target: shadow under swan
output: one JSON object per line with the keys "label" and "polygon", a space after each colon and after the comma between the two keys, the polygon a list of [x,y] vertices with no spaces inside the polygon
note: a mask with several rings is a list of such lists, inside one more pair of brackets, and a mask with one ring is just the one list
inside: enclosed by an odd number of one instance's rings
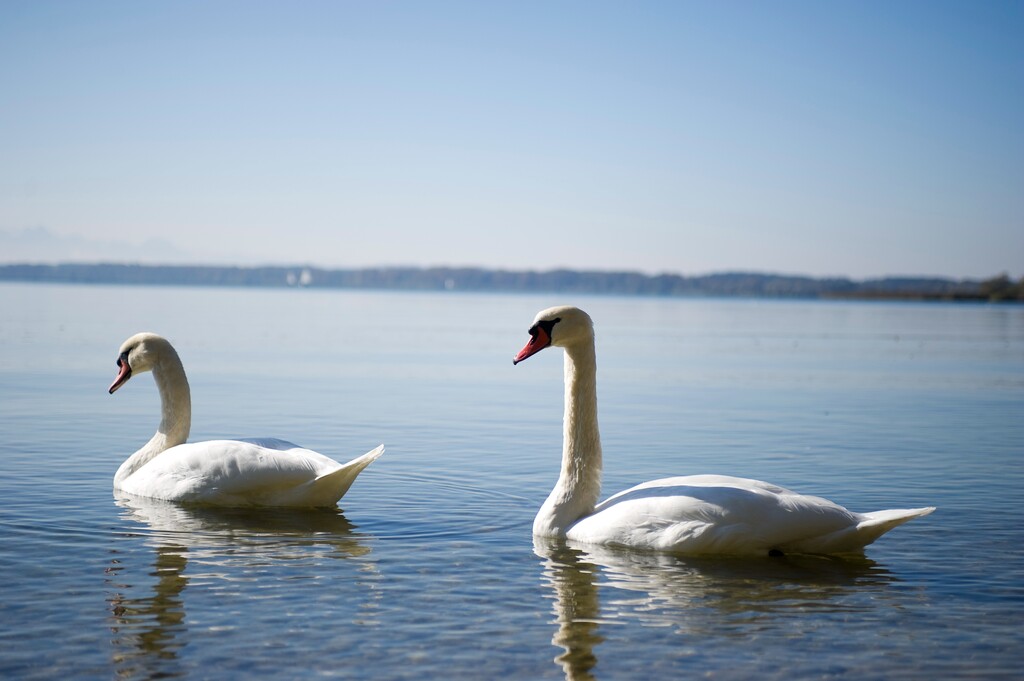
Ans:
{"label": "shadow under swan", "polygon": [[[115,503],[121,508],[120,518],[126,522],[115,530],[117,540],[106,576],[114,664],[119,676],[173,677],[187,673],[179,666],[178,651],[188,643],[185,592],[189,584],[229,583],[232,589],[244,591],[254,581],[251,574],[286,561],[293,579],[304,564],[310,579],[319,578],[324,560],[363,558],[371,553],[371,536],[359,533],[338,509],[284,509],[189,507],[174,503],[115,492]],[[359,569],[363,586],[380,578],[375,562],[362,560]],[[369,601],[379,597],[376,589],[362,589]]]}

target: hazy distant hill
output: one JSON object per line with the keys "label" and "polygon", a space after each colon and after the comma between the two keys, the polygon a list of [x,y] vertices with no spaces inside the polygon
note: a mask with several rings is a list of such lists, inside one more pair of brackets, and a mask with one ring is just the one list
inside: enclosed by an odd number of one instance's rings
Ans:
{"label": "hazy distant hill", "polygon": [[149,262],[186,261],[190,255],[166,240],[152,239],[141,242],[135,242],[128,240],[110,241],[71,234],[60,234],[43,227],[33,227],[19,230],[0,230],[0,251],[5,262],[99,262],[115,253],[119,259],[137,262]]}
{"label": "hazy distant hill", "polygon": [[422,268],[389,267],[356,269],[326,269],[282,266],[248,267],[136,265],[123,264],[0,264],[0,281],[106,284],[289,287],[415,290],[578,293],[671,296],[725,296],[815,298],[884,298],[960,300],[1024,300],[1024,281],[1014,282],[1004,275],[983,281],[936,278],[889,278],[859,281],[842,278],[819,278],[752,273],[725,273],[690,277],[672,274],[650,275],[634,272],[610,272],[563,270],[542,271],[515,271],[444,267]]}

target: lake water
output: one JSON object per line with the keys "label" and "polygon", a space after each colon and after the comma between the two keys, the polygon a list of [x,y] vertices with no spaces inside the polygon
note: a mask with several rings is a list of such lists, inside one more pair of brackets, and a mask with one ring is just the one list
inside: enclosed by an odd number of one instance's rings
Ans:
{"label": "lake water", "polygon": [[[1020,677],[1024,650],[1024,306],[730,300],[0,284],[0,676],[13,679],[170,678],[574,679],[749,678],[946,679]],[[561,444],[562,356],[551,349],[514,368],[511,362],[537,310],[567,301],[589,310],[597,325],[600,412],[605,454],[605,495],[654,477],[709,472],[755,477],[832,499],[858,511],[936,505],[938,512],[891,531],[859,558],[690,559],[533,541],[531,519],[557,477]],[[335,513],[198,511],[169,504],[115,501],[110,489],[114,471],[156,428],[160,403],[150,375],[139,375],[114,396],[107,395],[120,342],[140,330],[155,330],[174,341],[190,375],[194,410],[192,439],[277,435],[345,461],[384,442],[388,452],[361,475]]]}

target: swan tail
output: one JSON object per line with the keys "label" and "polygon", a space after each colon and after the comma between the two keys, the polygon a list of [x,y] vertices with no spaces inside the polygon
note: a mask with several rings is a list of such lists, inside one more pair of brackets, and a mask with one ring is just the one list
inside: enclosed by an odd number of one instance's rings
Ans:
{"label": "swan tail", "polygon": [[867,539],[865,546],[869,544],[890,530],[913,519],[928,515],[935,511],[936,507],[925,507],[914,509],[895,509],[879,511],[864,514],[864,519],[855,527],[859,536]]}
{"label": "swan tail", "polygon": [[384,453],[385,449],[383,444],[373,450],[344,464],[336,470],[317,478],[310,483],[310,498],[320,500],[322,506],[334,506],[348,490],[361,472]]}
{"label": "swan tail", "polygon": [[936,507],[925,507],[913,509],[892,509],[860,514],[861,519],[857,524],[829,534],[800,542],[793,546],[786,547],[785,551],[825,554],[854,553],[858,552],[892,529],[916,518],[928,515],[935,511]]}

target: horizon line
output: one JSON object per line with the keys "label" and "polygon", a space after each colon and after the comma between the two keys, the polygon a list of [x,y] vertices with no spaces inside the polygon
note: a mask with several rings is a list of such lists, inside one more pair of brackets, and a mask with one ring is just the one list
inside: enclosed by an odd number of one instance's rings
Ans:
{"label": "horizon line", "polygon": [[564,273],[630,275],[648,278],[677,277],[684,279],[698,279],[722,276],[749,276],[861,283],[890,280],[937,280],[960,283],[978,283],[1004,277],[1012,279],[1024,279],[1024,277],[1015,277],[1005,270],[985,276],[961,276],[942,274],[889,274],[860,277],[843,274],[820,275],[772,270],[734,269],[707,270],[697,273],[664,270],[652,272],[635,269],[583,268],[565,265],[539,268],[472,265],[433,264],[429,265],[415,264],[341,265],[335,266],[314,264],[307,262],[266,262],[255,264],[212,262],[156,262],[105,260],[101,259],[69,260],[56,261],[22,260],[0,262],[0,268],[19,267],[59,267],[70,266],[93,267],[190,268],[210,268],[252,270],[266,269],[285,270],[290,269],[329,272],[378,271],[473,271],[503,273],[540,274]]}

